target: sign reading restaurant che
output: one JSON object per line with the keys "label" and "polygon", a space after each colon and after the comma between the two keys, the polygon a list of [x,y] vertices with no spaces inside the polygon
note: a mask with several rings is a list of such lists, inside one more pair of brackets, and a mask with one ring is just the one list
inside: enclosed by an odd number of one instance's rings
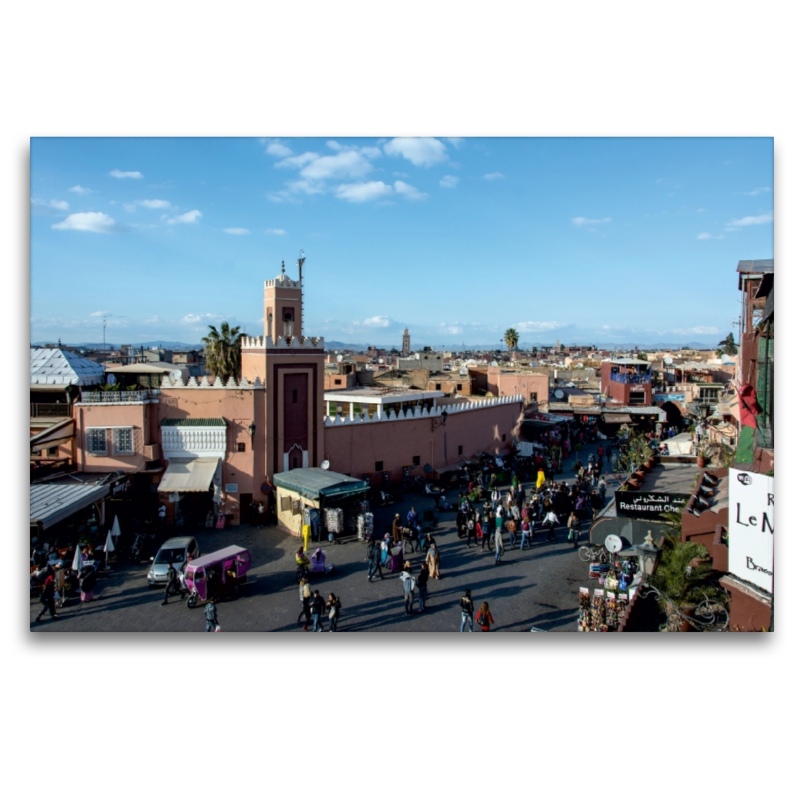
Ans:
{"label": "sign reading restaurant che", "polygon": [[771,593],[773,589],[774,498],[774,477],[730,468],[729,473],[729,504],[728,515],[729,559],[727,571]]}
{"label": "sign reading restaurant che", "polygon": [[669,512],[680,513],[689,498],[689,494],[683,494],[655,492],[616,491],[615,496],[616,508],[618,517],[628,517],[640,519],[650,519],[659,520],[661,514]]}

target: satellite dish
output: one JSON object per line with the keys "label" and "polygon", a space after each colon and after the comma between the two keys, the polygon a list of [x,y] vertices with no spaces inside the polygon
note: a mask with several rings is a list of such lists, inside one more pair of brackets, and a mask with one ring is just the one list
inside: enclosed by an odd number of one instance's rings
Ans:
{"label": "satellite dish", "polygon": [[496,367],[498,366],[498,362],[493,360],[490,364],[492,367]]}
{"label": "satellite dish", "polygon": [[169,373],[171,379],[176,380],[182,378],[182,371],[178,369],[174,370],[173,370]]}
{"label": "satellite dish", "polygon": [[663,359],[663,363],[666,365],[671,365],[673,362],[673,358],[670,356],[665,356]]}
{"label": "satellite dish", "polygon": [[330,464],[329,460],[325,459],[320,465],[323,470],[327,470],[330,468]]}
{"label": "satellite dish", "polygon": [[337,361],[337,363],[341,363],[343,360],[343,356],[341,355],[337,355],[336,359]]}
{"label": "satellite dish", "polygon": [[607,550],[611,553],[617,553],[621,550],[623,546],[623,542],[619,536],[614,534],[609,534],[606,538],[604,543]]}
{"label": "satellite dish", "polygon": [[383,364],[384,363],[384,359],[383,358],[379,358],[378,361],[379,364]]}
{"label": "satellite dish", "polygon": [[564,396],[564,392],[560,389],[556,389],[554,393],[554,396],[558,399],[562,399]]}

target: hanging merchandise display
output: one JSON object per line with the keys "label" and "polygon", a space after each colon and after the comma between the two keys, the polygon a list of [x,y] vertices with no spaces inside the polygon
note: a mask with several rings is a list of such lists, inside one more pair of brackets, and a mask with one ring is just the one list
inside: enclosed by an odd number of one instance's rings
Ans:
{"label": "hanging merchandise display", "polygon": [[362,540],[371,538],[373,531],[373,515],[370,511],[359,515],[357,521],[358,539]]}
{"label": "hanging merchandise display", "polygon": [[628,595],[602,589],[595,589],[592,595],[587,587],[581,587],[579,591],[579,607],[578,628],[579,632],[608,632],[618,630],[620,622],[628,603]]}
{"label": "hanging merchandise display", "polygon": [[329,508],[325,510],[325,515],[326,527],[329,532],[336,533],[341,533],[344,529],[344,514],[341,508]]}

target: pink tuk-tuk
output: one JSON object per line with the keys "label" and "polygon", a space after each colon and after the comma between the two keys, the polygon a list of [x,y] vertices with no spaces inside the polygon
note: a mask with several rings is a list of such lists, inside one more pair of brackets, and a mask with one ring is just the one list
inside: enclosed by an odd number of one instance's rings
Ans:
{"label": "pink tuk-tuk", "polygon": [[185,569],[184,581],[189,593],[186,606],[193,608],[200,602],[204,602],[211,598],[217,600],[224,596],[237,596],[246,582],[251,559],[249,550],[233,545],[188,562]]}

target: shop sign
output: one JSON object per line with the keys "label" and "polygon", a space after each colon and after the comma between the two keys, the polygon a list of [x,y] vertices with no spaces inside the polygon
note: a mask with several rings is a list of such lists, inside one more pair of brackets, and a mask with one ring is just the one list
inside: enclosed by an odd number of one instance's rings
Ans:
{"label": "shop sign", "polygon": [[729,572],[771,593],[773,589],[774,496],[774,477],[729,468],[729,482],[728,535],[729,539],[728,568]]}
{"label": "shop sign", "polygon": [[238,484],[232,483],[228,483],[230,484],[225,484],[225,492],[228,494],[234,494],[238,493]]}
{"label": "shop sign", "polygon": [[666,402],[670,401],[675,402],[685,402],[685,394],[658,393],[654,393],[653,398],[654,402]]}
{"label": "shop sign", "polygon": [[130,478],[120,482],[115,485],[112,490],[112,494],[117,494],[125,491],[130,488]]}
{"label": "shop sign", "polygon": [[669,512],[681,512],[690,495],[656,492],[616,491],[615,496],[617,516],[641,519],[647,519],[660,520],[660,515]]}

